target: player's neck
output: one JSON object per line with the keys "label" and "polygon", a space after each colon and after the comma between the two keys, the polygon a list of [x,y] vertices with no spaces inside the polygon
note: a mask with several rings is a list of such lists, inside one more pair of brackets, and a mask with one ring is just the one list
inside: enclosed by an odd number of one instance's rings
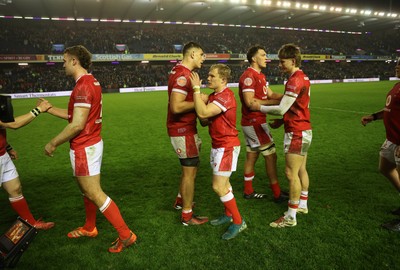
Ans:
{"label": "player's neck", "polygon": [[191,62],[184,59],[183,61],[182,59],[181,65],[185,66],[187,68],[191,71],[193,71],[195,69],[193,64]]}
{"label": "player's neck", "polygon": [[262,68],[258,65],[254,63],[250,66],[250,67],[254,69],[255,70],[260,73],[262,70]]}
{"label": "player's neck", "polygon": [[301,68],[297,67],[294,67],[294,69],[293,67],[289,73],[289,75],[292,75]]}
{"label": "player's neck", "polygon": [[214,90],[215,93],[219,93],[223,91],[227,86],[228,85],[223,84],[225,85],[222,85],[215,89]]}
{"label": "player's neck", "polygon": [[88,71],[82,68],[78,68],[80,69],[77,69],[75,73],[73,75],[74,80],[76,81],[81,77],[89,73],[88,72]]}

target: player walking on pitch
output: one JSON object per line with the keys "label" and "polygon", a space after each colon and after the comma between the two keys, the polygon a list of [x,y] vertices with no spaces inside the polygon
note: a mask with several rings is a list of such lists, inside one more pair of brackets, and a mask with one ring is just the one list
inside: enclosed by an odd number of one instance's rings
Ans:
{"label": "player walking on pitch", "polygon": [[91,53],[84,47],[79,45],[67,48],[64,52],[64,68],[67,76],[71,76],[75,79],[76,84],[71,94],[67,110],[53,107],[48,112],[53,115],[69,121],[68,125],[55,137],[45,146],[45,154],[52,157],[57,147],[62,144],[68,141],[70,142],[70,156],[73,172],[83,196],[86,213],[86,221],[84,225],[68,233],[68,238],[91,237],[96,237],[98,233],[96,226],[96,213],[98,208],[117,231],[119,235],[117,239],[108,250],[112,253],[118,253],[136,242],[137,236],[129,229],[121,215],[118,207],[112,199],[103,192],[100,183],[100,174],[103,150],[103,141],[100,134],[102,125],[102,89],[100,84],[88,70],[91,65]]}
{"label": "player walking on pitch", "polygon": [[[400,193],[400,180],[399,176],[400,172],[400,82],[394,85],[392,89],[388,92],[384,109],[370,115],[364,116],[362,117],[361,122],[364,126],[373,121],[383,119],[386,132],[386,139],[382,146],[380,151],[379,168],[380,172],[390,181],[396,190]],[[384,228],[395,231],[400,232],[400,220],[397,219],[382,225]],[[396,77],[400,78],[400,58],[399,58],[395,69]],[[400,215],[400,208],[399,208],[391,212],[395,215]]]}

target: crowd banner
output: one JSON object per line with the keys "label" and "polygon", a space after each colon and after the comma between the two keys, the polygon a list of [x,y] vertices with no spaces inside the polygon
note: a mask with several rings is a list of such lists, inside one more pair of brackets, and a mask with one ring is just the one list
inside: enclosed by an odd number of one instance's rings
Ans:
{"label": "crowd banner", "polygon": [[331,56],[329,55],[322,55],[306,54],[302,54],[301,57],[302,60],[324,60],[331,59]]}
{"label": "crowd banner", "polygon": [[72,91],[58,91],[56,92],[40,92],[24,93],[6,94],[9,95],[14,99],[31,98],[38,98],[55,97],[66,96],[70,96]]}
{"label": "crowd banner", "polygon": [[140,60],[147,60],[160,61],[177,60],[183,59],[182,58],[182,54],[176,54],[170,53],[172,54],[143,54],[143,59]]}
{"label": "crowd banner", "polygon": [[[10,96],[14,99],[31,98],[40,98],[53,97],[70,96],[72,91],[58,91],[56,92],[40,92],[26,93],[4,94]],[[167,91],[169,86],[149,86],[147,87],[141,87],[119,88],[116,92],[123,93],[147,92],[162,91]],[[338,83],[342,82],[346,83],[353,82],[373,82],[380,81],[380,78],[351,78],[353,79],[335,80],[310,80],[310,84],[319,84]],[[227,86],[231,88],[238,87],[239,83],[228,83]],[[399,78],[394,77],[390,77],[389,80],[400,80]],[[104,94],[108,91],[103,91]],[[285,84],[288,81],[284,81]],[[202,86],[206,87],[205,85]]]}
{"label": "crowd banner", "polygon": [[344,84],[345,83],[354,82],[373,82],[380,81],[380,78],[353,78],[349,79],[343,79]]}
{"label": "crowd banner", "polygon": [[[92,54],[92,62],[135,61],[176,61],[182,59],[182,53],[157,53],[151,54],[147,53],[143,54]],[[23,62],[30,63],[63,62],[63,54],[56,54],[46,55],[42,54],[34,55],[36,54],[28,55],[10,55],[0,54],[0,63],[19,63]],[[394,60],[393,56],[353,55],[332,55],[310,54],[302,54],[302,60],[316,61],[327,60],[351,60],[356,61],[368,60],[383,61]],[[247,55],[243,53],[237,54],[238,53],[228,54],[208,53],[206,56],[206,60],[230,60],[243,61],[247,59]],[[276,54],[267,54],[267,59],[272,60],[279,60],[278,55]]]}

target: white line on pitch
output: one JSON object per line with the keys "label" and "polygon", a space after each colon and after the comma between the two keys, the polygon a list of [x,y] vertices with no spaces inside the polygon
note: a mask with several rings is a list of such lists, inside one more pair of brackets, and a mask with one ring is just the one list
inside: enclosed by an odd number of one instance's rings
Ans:
{"label": "white line on pitch", "polygon": [[311,109],[315,108],[318,109],[329,110],[333,111],[346,112],[350,113],[365,114],[370,114],[370,112],[365,112],[355,111],[349,110],[337,109],[333,108],[321,107],[317,107],[313,106],[309,108],[311,108]]}

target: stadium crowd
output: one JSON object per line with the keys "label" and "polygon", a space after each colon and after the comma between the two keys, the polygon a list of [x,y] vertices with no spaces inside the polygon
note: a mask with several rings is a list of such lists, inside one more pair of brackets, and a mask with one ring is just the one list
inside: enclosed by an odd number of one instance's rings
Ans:
{"label": "stadium crowd", "polygon": [[359,54],[390,55],[399,49],[396,41],[400,39],[400,32],[393,29],[376,33],[356,35],[337,33],[314,32],[238,27],[178,25],[119,23],[90,22],[46,21],[33,20],[28,23],[24,20],[8,19],[1,19],[0,24],[0,54],[48,54],[52,53],[52,44],[63,44],[67,47],[77,44],[84,44],[93,53],[101,54],[118,53],[115,44],[127,44],[130,53],[174,53],[174,44],[183,44],[189,41],[194,41],[202,44],[206,53],[245,53],[249,47],[255,44],[261,44],[267,49],[267,53],[276,53],[282,43],[292,42],[300,46],[303,54],[323,54],[348,55]]}
{"label": "stadium crowd", "polygon": [[[16,64],[3,64],[0,74],[0,92],[5,93],[38,92],[46,92],[72,90],[74,83],[72,79],[65,78],[65,73],[61,63],[57,63],[50,66],[43,64],[30,64],[27,66],[19,66]],[[168,74],[174,64],[172,63],[144,64],[128,62],[122,62],[118,65],[98,62],[94,63],[91,71],[98,79],[104,89],[114,89],[130,87],[159,86],[167,86]],[[323,63],[314,61],[304,62],[302,68],[309,76],[311,80],[335,79],[337,80],[353,78],[378,78],[385,80],[392,76],[395,63],[388,63],[381,61],[370,61],[354,62],[348,63],[344,61],[337,63],[333,61],[327,61]],[[277,62],[273,61],[268,64],[265,72],[270,84],[282,84],[285,76],[280,73]],[[232,77],[231,82],[238,82],[241,73],[249,65],[242,61],[240,63],[232,64],[228,63],[232,70]],[[208,77],[206,74],[211,64],[206,61],[205,65],[200,71],[201,78],[204,80]]]}
{"label": "stadium crowd", "polygon": [[[207,53],[246,53],[247,49],[255,44],[262,44],[270,54],[275,54],[282,43],[293,42],[301,47],[303,54],[354,55],[360,54],[393,56],[398,48],[395,41],[400,40],[400,33],[393,30],[367,35],[352,35],[350,39],[348,34],[247,28],[225,27],[222,32],[220,27],[180,25],[164,25],[125,23],[51,21],[31,20],[28,25],[25,20],[4,19],[0,21],[0,54],[54,54],[51,44],[62,44],[66,47],[82,43],[94,54],[125,53],[176,53],[173,44],[183,44],[189,41],[199,42]],[[43,63],[37,63],[19,67],[17,64],[2,64],[0,72],[0,93],[65,91],[73,89],[74,81],[66,79],[61,62],[50,65]],[[144,65],[139,62],[124,62],[114,65],[109,62],[95,62],[91,70],[102,85],[103,89],[116,89],[126,87],[158,86],[167,85],[167,75],[175,63],[165,62],[152,62]],[[389,64],[383,61],[341,62],[329,61],[322,63],[318,61],[303,62],[303,68],[312,80],[380,77],[384,80],[393,75],[393,63]],[[278,68],[278,61],[271,61],[265,71],[270,84],[281,84],[284,79]],[[229,61],[228,65],[232,68],[232,82],[238,82],[240,74],[249,65],[242,61]],[[200,72],[204,80],[209,66],[216,62],[209,60]],[[115,44],[127,44],[127,51],[118,53]]]}

